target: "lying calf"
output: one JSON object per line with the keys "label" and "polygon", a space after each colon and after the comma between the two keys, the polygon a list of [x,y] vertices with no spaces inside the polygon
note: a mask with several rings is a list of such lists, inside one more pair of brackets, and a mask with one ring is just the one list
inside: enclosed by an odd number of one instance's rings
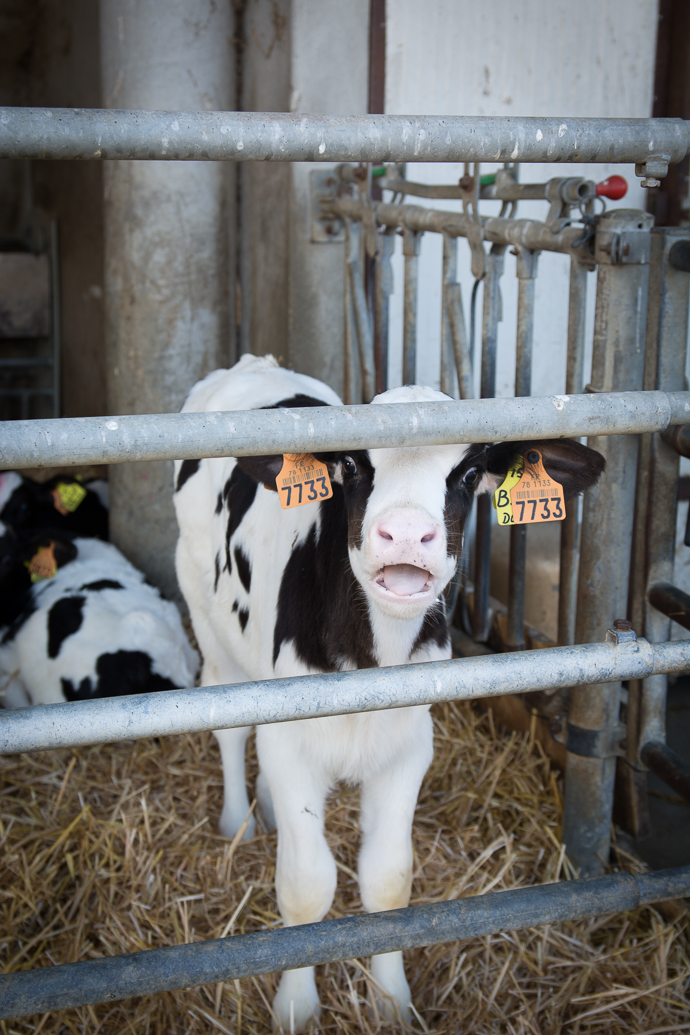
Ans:
{"label": "lying calf", "polygon": [[[283,510],[276,490],[283,456],[189,460],[176,464],[176,507],[180,530],[176,569],[203,656],[202,685],[447,659],[451,653],[442,593],[456,570],[462,548],[464,526],[476,494],[494,490],[503,480],[516,453],[529,449],[528,442],[493,445],[462,445],[346,451],[316,455],[327,465],[334,496],[309,505]],[[432,758],[432,726],[428,706],[259,726],[256,734],[261,771],[256,792],[264,817],[274,817],[278,830],[276,886],[280,912],[286,925],[318,922],[329,910],[336,885],[336,866],[324,836],[324,802],[338,780],[360,785],[362,844],[359,860],[360,893],[366,911],[381,911],[408,905],[412,871],[411,826],[420,784]],[[215,371],[194,387],[183,410],[210,411],[340,404],[340,400],[325,384],[278,367],[273,358],[244,357],[233,369]],[[567,499],[595,483],[604,466],[600,454],[571,441],[536,442],[550,475],[563,485]],[[248,729],[217,731],[224,768],[225,799],[221,820],[222,833],[232,835],[248,812],[243,755]],[[274,1004],[278,1019],[288,1031],[292,1021],[299,1029],[320,1012],[313,968],[284,972]],[[386,1015],[408,1017],[410,997],[400,952],[372,958],[372,976],[391,998],[381,1005]],[[427,388],[408,387],[384,393],[374,404],[447,400],[446,396]],[[307,492],[325,496],[326,481]]]}
{"label": "lying calf", "polygon": [[[56,703],[193,686],[199,661],[185,634],[177,607],[159,594],[114,546],[95,539],[72,539],[54,531],[18,535],[0,525],[0,626],[0,700],[8,707]],[[31,574],[40,578],[32,583]]]}
{"label": "lying calf", "polygon": [[37,530],[53,528],[74,536],[108,538],[108,483],[100,478],[85,482],[68,475],[58,475],[41,484],[14,471],[0,472],[0,519],[5,525],[17,530]]}

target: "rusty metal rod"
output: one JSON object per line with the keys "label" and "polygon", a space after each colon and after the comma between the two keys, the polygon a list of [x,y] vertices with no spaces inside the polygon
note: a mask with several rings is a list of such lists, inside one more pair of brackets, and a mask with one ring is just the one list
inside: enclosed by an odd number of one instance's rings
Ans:
{"label": "rusty metal rod", "polygon": [[664,743],[659,741],[652,741],[644,744],[640,751],[640,758],[643,764],[663,781],[670,788],[680,795],[686,802],[690,803],[690,766],[675,752]]}

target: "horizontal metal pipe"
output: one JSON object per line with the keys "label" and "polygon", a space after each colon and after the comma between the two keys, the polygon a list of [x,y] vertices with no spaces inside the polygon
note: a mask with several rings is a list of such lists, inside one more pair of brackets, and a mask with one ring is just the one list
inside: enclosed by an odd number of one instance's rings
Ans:
{"label": "horizontal metal pipe", "polygon": [[460,940],[565,921],[572,921],[614,912],[634,910],[645,904],[682,897],[690,893],[690,866],[644,874],[617,873],[590,880],[565,881],[449,901],[250,934],[2,975],[0,979],[0,1018],[7,1019],[123,999],[301,967]]}
{"label": "horizontal metal pipe", "polygon": [[[573,248],[573,242],[582,237],[582,228],[569,226],[556,233],[545,223],[532,219],[512,219],[488,216],[480,216],[484,240],[500,245],[522,247],[530,251],[549,251],[573,254],[592,263],[592,255],[585,246]],[[465,214],[412,205],[400,205],[381,202],[373,204],[378,224],[421,232],[427,231],[467,237],[472,233],[472,222]],[[323,204],[328,210],[339,217],[360,220],[366,213],[365,205],[357,198],[342,196]]]}
{"label": "horizontal metal pipe", "polygon": [[390,404],[385,406],[344,406],[204,413],[188,413],[6,421],[0,423],[0,469],[224,456],[236,456],[440,444],[608,435],[660,431],[671,425],[686,423],[690,412],[690,393],[631,392],[614,394],[469,400],[455,402]]}
{"label": "horizontal metal pipe", "polygon": [[665,156],[668,161],[680,162],[690,147],[690,124],[680,119],[528,118],[447,116],[287,114],[257,112],[204,112],[5,107],[0,108],[0,157],[42,159],[113,159],[364,162],[414,161],[643,163],[652,157]]}
{"label": "horizontal metal pipe", "polygon": [[686,629],[690,629],[690,595],[670,583],[655,583],[650,589],[648,595],[649,601],[653,607]]}
{"label": "horizontal metal pipe", "polygon": [[690,765],[662,741],[650,741],[643,745],[640,751],[640,758],[645,766],[671,788],[684,798],[686,802],[690,803]]}
{"label": "horizontal metal pipe", "polygon": [[144,694],[0,711],[0,754],[80,746],[142,738],[273,723],[434,703],[622,680],[690,668],[690,640],[650,645],[646,640],[616,646],[610,642],[552,648],[512,655],[503,654],[389,668],[377,668]]}

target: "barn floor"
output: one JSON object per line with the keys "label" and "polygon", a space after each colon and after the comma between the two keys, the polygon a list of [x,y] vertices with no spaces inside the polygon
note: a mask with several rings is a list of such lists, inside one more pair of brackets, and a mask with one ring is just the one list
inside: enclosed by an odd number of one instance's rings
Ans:
{"label": "barn floor", "polygon": [[[221,775],[217,747],[209,734],[0,759],[0,960],[7,971],[49,965],[265,928],[279,923],[273,890],[276,835],[263,834],[236,848],[214,833],[220,807]],[[409,952],[406,956],[417,1016],[412,1029],[421,1032],[526,1035],[619,1035],[690,1031],[688,985],[690,940],[681,906],[630,913]],[[436,756],[422,791],[413,837],[417,861],[413,904],[556,880],[566,865],[558,838],[560,786],[530,736],[496,733],[489,718],[460,703],[436,708]],[[2,1023],[3,1035],[38,1033],[177,1035],[268,1033],[271,1029],[270,1003],[277,979],[269,976]],[[366,960],[318,968],[324,1010],[319,1031],[349,1035],[396,1031],[371,1014]],[[341,916],[360,909],[354,874],[357,848],[356,792],[344,788],[331,802],[327,829],[341,877],[332,916]],[[635,868],[635,861],[619,852],[617,866]]]}

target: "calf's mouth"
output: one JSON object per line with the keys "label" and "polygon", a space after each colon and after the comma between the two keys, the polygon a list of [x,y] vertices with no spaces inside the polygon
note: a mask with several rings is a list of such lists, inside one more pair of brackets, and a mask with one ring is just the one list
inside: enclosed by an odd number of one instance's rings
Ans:
{"label": "calf's mouth", "polygon": [[433,576],[430,571],[410,564],[397,564],[393,565],[387,565],[380,569],[376,576],[375,581],[381,589],[398,598],[411,598],[425,594],[431,590],[433,582]]}

